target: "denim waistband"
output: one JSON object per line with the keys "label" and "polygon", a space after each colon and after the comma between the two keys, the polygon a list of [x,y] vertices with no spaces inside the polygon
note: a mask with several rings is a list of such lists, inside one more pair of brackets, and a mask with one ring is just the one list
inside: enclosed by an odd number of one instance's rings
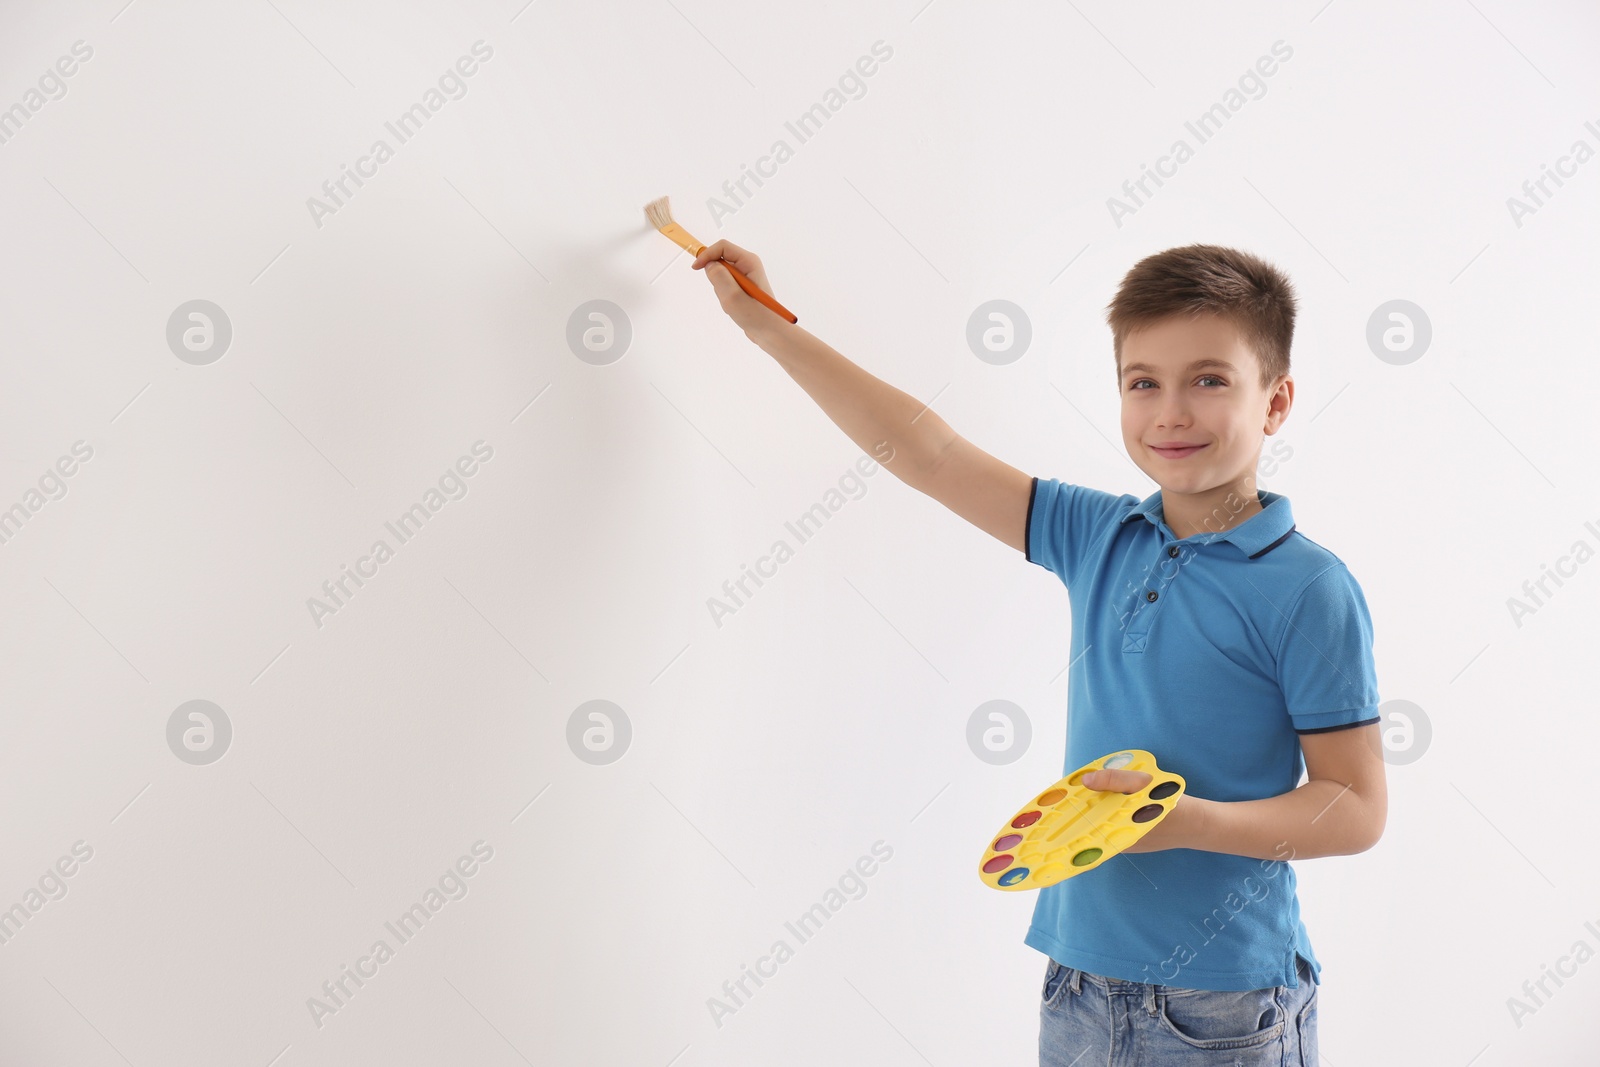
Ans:
{"label": "denim waistband", "polygon": [[1157,984],[1136,982],[1085,972],[1075,968],[1067,968],[1068,972],[1067,982],[1073,993],[1081,992],[1083,984],[1091,985],[1110,994],[1142,994],[1147,990],[1155,988]]}
{"label": "denim waistband", "polygon": [[[1066,983],[1074,994],[1080,993],[1084,984],[1088,984],[1111,995],[1139,996],[1149,1004],[1154,1003],[1154,992],[1159,989],[1168,992],[1189,992],[1185,987],[1169,986],[1159,983],[1145,983],[1104,976],[1082,971],[1076,968],[1066,967],[1068,973]],[[1298,980],[1303,983],[1313,980],[1310,965],[1297,954],[1295,962]]]}

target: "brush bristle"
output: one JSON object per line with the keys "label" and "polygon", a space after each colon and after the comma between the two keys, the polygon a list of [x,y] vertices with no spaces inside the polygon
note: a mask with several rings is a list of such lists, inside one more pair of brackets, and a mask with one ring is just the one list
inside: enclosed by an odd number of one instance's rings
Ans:
{"label": "brush bristle", "polygon": [[669,204],[669,197],[663,196],[648,203],[644,209],[648,220],[655,228],[660,229],[670,225],[673,221]]}

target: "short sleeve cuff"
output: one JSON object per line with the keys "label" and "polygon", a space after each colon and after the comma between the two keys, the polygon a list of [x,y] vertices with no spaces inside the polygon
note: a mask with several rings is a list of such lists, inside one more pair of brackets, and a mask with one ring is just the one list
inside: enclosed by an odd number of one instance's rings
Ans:
{"label": "short sleeve cuff", "polygon": [[1374,704],[1361,708],[1293,715],[1292,720],[1296,734],[1306,734],[1330,732],[1378,723],[1382,720],[1378,713],[1378,706]]}
{"label": "short sleeve cuff", "polygon": [[1027,561],[1033,563],[1040,562],[1033,556],[1033,527],[1035,508],[1039,492],[1039,478],[1033,476],[1029,497],[1025,526],[1025,539],[1024,554]]}

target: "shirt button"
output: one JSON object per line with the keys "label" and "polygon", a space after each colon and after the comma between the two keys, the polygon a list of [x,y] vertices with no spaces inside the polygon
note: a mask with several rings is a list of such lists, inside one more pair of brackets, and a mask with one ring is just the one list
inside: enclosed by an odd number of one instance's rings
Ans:
{"label": "shirt button", "polygon": [[1169,557],[1177,557],[1179,554],[1178,546],[1174,545],[1168,547],[1168,553]]}
{"label": "shirt button", "polygon": [[1153,590],[1148,590],[1146,594],[1146,598],[1148,602],[1155,602],[1158,598],[1158,593]]}

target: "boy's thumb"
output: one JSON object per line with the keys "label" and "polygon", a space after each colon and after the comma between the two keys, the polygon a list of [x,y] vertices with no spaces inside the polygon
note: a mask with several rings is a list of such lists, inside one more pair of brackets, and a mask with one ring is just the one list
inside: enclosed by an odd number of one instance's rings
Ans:
{"label": "boy's thumb", "polygon": [[1080,781],[1086,787],[1097,791],[1131,793],[1138,792],[1153,779],[1148,773],[1118,769],[1098,769],[1087,774]]}

